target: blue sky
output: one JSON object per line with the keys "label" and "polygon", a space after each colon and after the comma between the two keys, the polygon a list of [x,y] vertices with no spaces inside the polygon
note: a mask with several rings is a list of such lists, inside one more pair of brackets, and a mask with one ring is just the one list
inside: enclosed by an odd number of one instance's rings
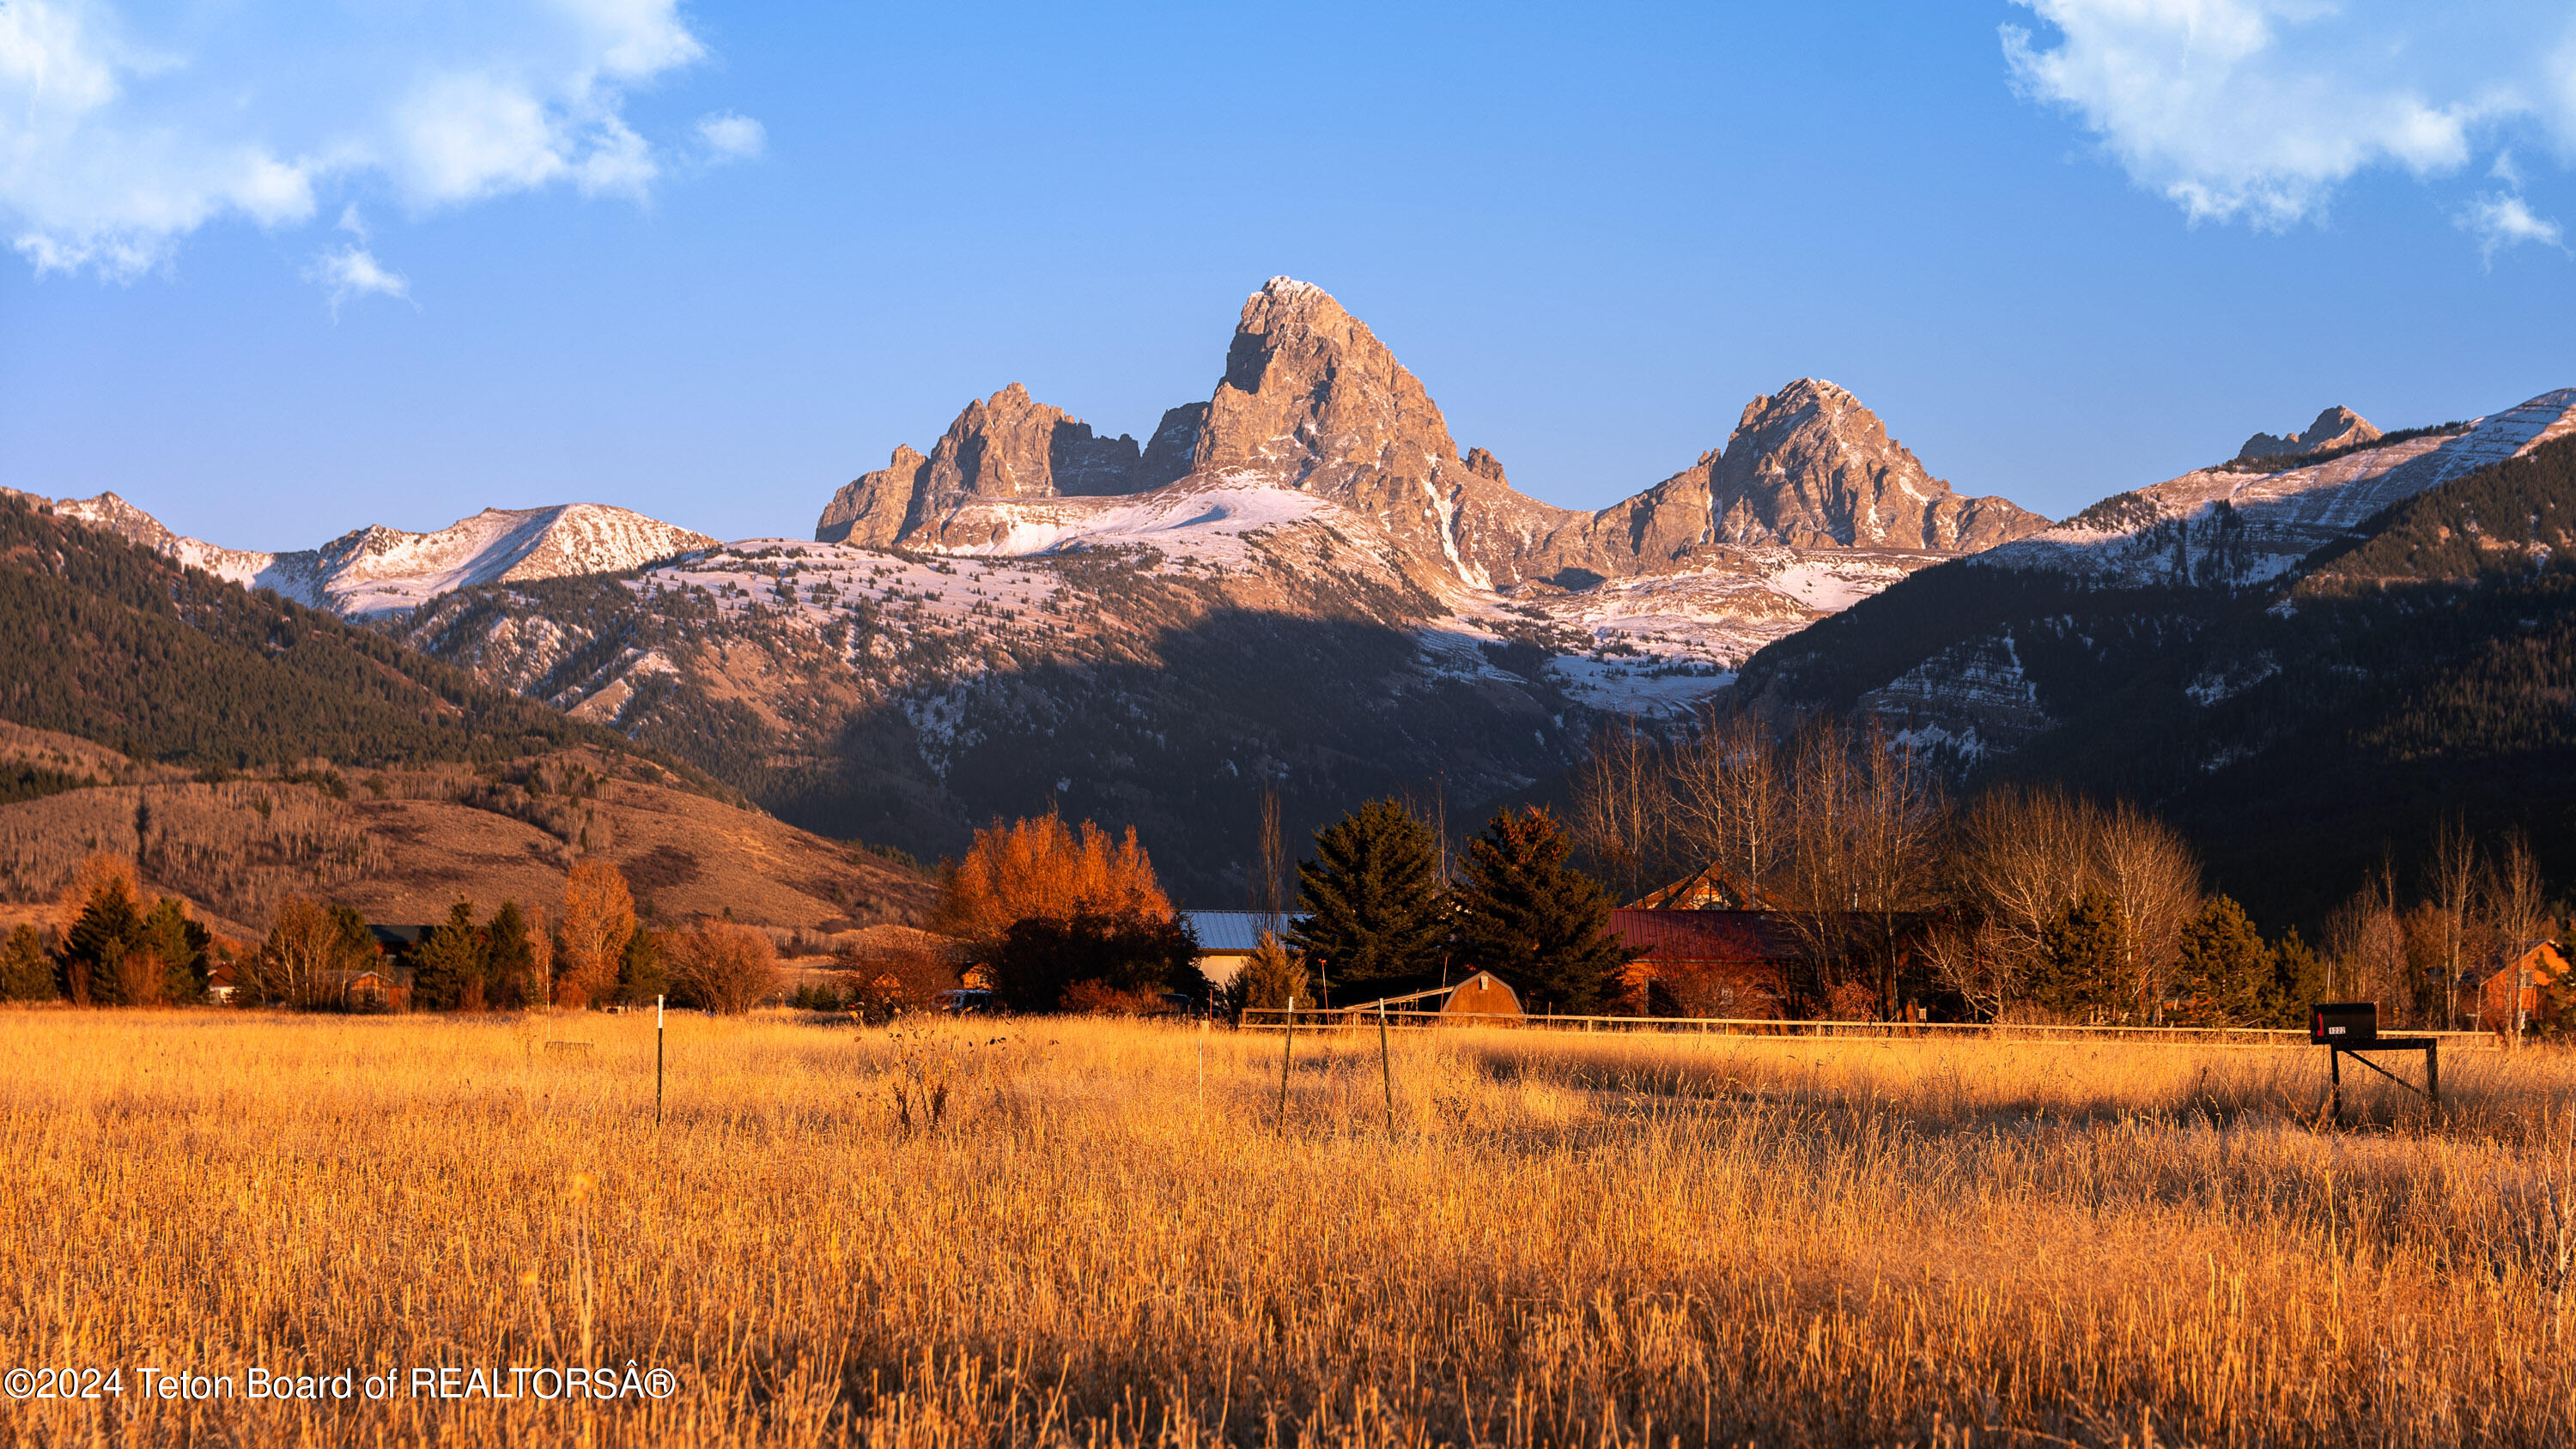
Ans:
{"label": "blue sky", "polygon": [[2111,0],[1815,6],[782,7],[597,0],[525,5],[0,2],[0,443],[0,484],[58,495],[116,490],[185,531],[238,547],[299,548],[368,522],[431,528],[486,505],[610,501],[728,537],[806,533],[830,490],[904,443],[927,448],[963,403],[1014,380],[1114,434],[1210,392],[1242,296],[1278,272],[1330,288],[1425,380],[1462,446],[1485,445],[1539,498],[1597,507],[1651,484],[1723,441],[1747,399],[1807,373],[1850,386],[1940,476],[2054,514],[2229,454],[2249,431],[2295,427],[2340,402],[2391,428],[2490,411],[2575,380],[2576,269],[2559,231],[2576,143],[2576,11],[2563,4],[2426,7],[2302,0]]}

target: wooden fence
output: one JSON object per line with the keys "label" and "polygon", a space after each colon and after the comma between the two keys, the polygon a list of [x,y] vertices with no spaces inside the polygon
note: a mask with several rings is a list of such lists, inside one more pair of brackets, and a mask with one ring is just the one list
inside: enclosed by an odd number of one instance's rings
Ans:
{"label": "wooden fence", "polygon": [[[1293,1011],[1295,1030],[1374,1029],[1381,1019],[1392,1029],[1421,1029],[1438,1026],[1478,1026],[1580,1032],[1653,1032],[1752,1037],[1786,1037],[1861,1040],[1991,1040],[2036,1043],[2111,1040],[2262,1048],[2313,1047],[2306,1029],[2107,1026],[1578,1015],[1494,1016],[1409,1009],[1380,1010],[1365,1006],[1330,1009],[1299,1007]],[[2497,1033],[2481,1031],[2406,1032],[2407,1037],[2432,1037],[2458,1049],[2500,1045]],[[1287,1030],[1292,1012],[1286,1008],[1246,1008],[1240,1024],[1249,1030]]]}

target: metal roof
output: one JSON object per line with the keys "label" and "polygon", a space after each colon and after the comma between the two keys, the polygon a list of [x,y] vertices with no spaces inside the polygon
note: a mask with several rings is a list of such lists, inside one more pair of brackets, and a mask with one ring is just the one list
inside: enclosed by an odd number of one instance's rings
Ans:
{"label": "metal roof", "polygon": [[1289,918],[1285,915],[1273,918],[1262,912],[1243,910],[1186,910],[1178,913],[1192,930],[1202,952],[1227,953],[1249,953],[1256,949],[1261,931],[1274,928],[1284,931]]}
{"label": "metal roof", "polygon": [[1795,960],[1804,954],[1791,924],[1777,914],[1765,912],[1620,908],[1611,912],[1610,931],[1626,945],[1646,951],[1645,960],[1682,960],[1760,962]]}

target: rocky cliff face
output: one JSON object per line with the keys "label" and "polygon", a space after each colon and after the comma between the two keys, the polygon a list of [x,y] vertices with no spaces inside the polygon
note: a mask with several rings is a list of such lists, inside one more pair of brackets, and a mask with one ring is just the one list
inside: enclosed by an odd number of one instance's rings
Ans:
{"label": "rocky cliff face", "polygon": [[1872,547],[1971,553],[2046,526],[2047,521],[2000,498],[1962,498],[1943,480],[1931,477],[1911,452],[1889,436],[1880,420],[1848,392],[1828,381],[1804,378],[1748,404],[1715,467],[1710,489],[1717,536],[1729,544],[1780,543],[1803,547]]}
{"label": "rocky cliff face", "polygon": [[2346,407],[2334,406],[2322,410],[2309,428],[2298,434],[2285,436],[2258,432],[2251,436],[2239,451],[2238,461],[2252,461],[2266,458],[2298,455],[2370,442],[2382,436],[2381,431]]}
{"label": "rocky cliff face", "polygon": [[[2297,580],[2365,540],[2405,503],[2576,435],[2576,388],[2545,393],[2452,431],[2416,433],[2280,472],[2226,467],[2202,470],[2106,499],[2064,523],[1908,579],[1845,613],[1766,647],[1746,663],[1732,693],[1744,707],[1785,718],[1822,710],[1867,716],[1916,745],[1948,754],[1961,768],[1990,766],[2043,740],[2056,751],[2090,738],[2147,756],[2172,757],[2174,739],[2128,733],[2119,720],[2149,707],[2209,712],[2275,667],[2290,671],[2299,647],[2266,642],[2278,658],[2266,666],[2245,649],[2227,668],[2176,669],[2205,635],[2221,643],[2249,629],[2269,638],[2278,631],[2266,609],[2298,612]],[[2189,768],[2213,773],[2229,764],[2231,746],[2209,745]],[[2329,411],[2329,437],[2352,431]]]}
{"label": "rocky cliff face", "polygon": [[1532,575],[1619,577],[1670,572],[1702,564],[1728,550],[1778,546],[1806,549],[1871,549],[1942,554],[1973,552],[2045,529],[2049,521],[1997,497],[1962,497],[1928,472],[1856,397],[1828,381],[1800,379],[1747,405],[1725,447],[1703,453],[1690,467],[1636,496],[1559,530],[1534,551]]}
{"label": "rocky cliff face", "polygon": [[1012,383],[988,399],[969,403],[926,457],[899,445],[887,468],[868,473],[838,491],[817,523],[816,540],[884,547],[914,535],[938,543],[946,518],[960,505],[973,499],[1020,499],[1116,495],[1136,490],[1143,451],[1132,436],[1105,437],[1061,409],[1035,402],[1022,384]]}
{"label": "rocky cliff face", "polygon": [[[1209,402],[1169,410],[1139,458],[1128,438],[1103,439],[1015,387],[968,408],[926,461],[908,449],[837,494],[816,528],[817,540],[991,550],[1017,537],[1062,538],[1057,516],[1035,526],[1010,505],[1033,498],[1214,486],[1278,488],[1321,498],[1374,526],[1407,574],[1426,588],[1508,589],[1534,579],[1562,586],[1728,565],[1729,551],[1773,547],[1954,553],[1977,550],[2046,527],[2046,521],[1999,498],[1963,498],[1926,470],[1855,397],[1832,384],[1804,378],[1747,406],[1729,443],[1641,494],[1592,515],[1553,507],[1514,491],[1499,460],[1481,447],[1461,453],[1428,390],[1368,328],[1319,287],[1277,276],[1246,300],[1227,354],[1225,373]],[[1082,484],[1067,487],[1068,453],[1089,448]]]}

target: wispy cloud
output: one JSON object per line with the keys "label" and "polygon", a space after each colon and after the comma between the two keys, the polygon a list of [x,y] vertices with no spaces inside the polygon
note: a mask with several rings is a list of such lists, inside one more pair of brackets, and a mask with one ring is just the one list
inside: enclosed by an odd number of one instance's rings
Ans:
{"label": "wispy cloud", "polygon": [[704,153],[711,162],[718,162],[753,159],[761,155],[766,147],[766,130],[757,119],[731,112],[720,112],[704,116],[697,122],[696,131]]}
{"label": "wispy cloud", "polygon": [[[0,205],[13,245],[40,271],[83,271],[127,281],[168,263],[188,234],[225,218],[273,228],[309,223],[330,191],[362,188],[417,214],[560,184],[588,196],[644,198],[664,172],[658,150],[626,120],[627,93],[706,54],[671,0],[550,0],[465,7],[321,7],[265,0],[220,7],[123,7],[108,0],[8,0],[0,5]],[[363,245],[325,254],[373,262]],[[380,283],[352,283],[352,296],[384,292]]]}
{"label": "wispy cloud", "polygon": [[[2338,187],[2366,169],[2391,168],[2424,179],[2456,174],[2491,140],[2507,132],[2536,131],[2566,150],[2576,143],[2576,22],[2565,5],[2512,0],[2475,6],[2427,6],[2407,0],[2018,0],[2057,32],[2045,40],[2016,25],[2001,28],[2004,53],[2015,84],[2025,96],[2072,110],[2136,182],[2173,200],[2192,219],[2282,228],[2320,215]],[[2518,187],[2510,159],[2499,174]]]}
{"label": "wispy cloud", "polygon": [[2527,243],[2536,243],[2563,250],[2562,229],[2557,222],[2537,216],[2520,195],[2509,193],[2481,193],[2456,219],[2457,224],[2478,238],[2482,259],[2491,265],[2497,251]]}
{"label": "wispy cloud", "polygon": [[326,250],[316,256],[304,276],[324,288],[335,321],[343,304],[369,295],[409,300],[409,284],[405,278],[386,269],[364,245],[350,245]]}

